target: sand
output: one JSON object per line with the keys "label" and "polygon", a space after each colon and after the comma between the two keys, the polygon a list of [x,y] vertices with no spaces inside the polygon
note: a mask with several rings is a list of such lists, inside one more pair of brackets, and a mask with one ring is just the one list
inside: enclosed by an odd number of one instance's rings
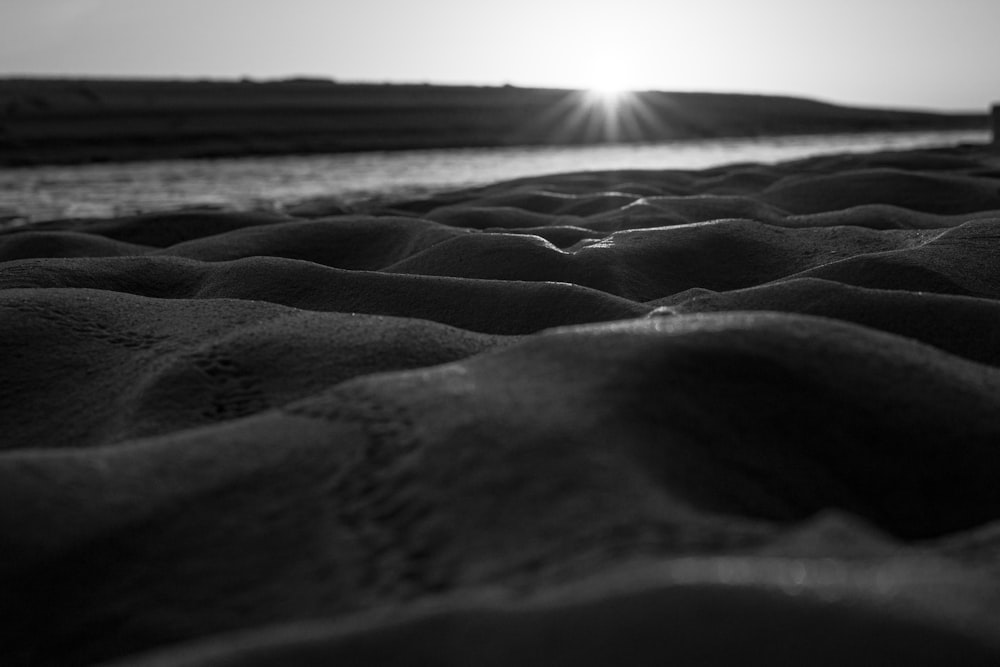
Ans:
{"label": "sand", "polygon": [[770,166],[745,164],[700,171],[582,173],[523,179],[384,207],[306,216],[191,212],[91,221],[55,221],[0,233],[0,629],[0,663],[16,666],[110,664],[137,667],[336,665],[997,665],[1000,660],[1000,265],[1000,155],[982,146],[912,152],[824,157]]}

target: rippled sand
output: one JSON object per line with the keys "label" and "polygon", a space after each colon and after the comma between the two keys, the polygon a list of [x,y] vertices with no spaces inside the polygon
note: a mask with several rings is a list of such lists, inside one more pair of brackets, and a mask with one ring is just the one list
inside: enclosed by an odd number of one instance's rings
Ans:
{"label": "rippled sand", "polygon": [[0,233],[0,444],[0,616],[4,665],[122,664],[138,666],[419,665],[1000,665],[1000,238],[1000,153],[968,148],[825,157],[775,165],[744,164],[699,171],[616,171],[522,179],[362,212],[305,207],[297,215],[192,212],[36,225]]}

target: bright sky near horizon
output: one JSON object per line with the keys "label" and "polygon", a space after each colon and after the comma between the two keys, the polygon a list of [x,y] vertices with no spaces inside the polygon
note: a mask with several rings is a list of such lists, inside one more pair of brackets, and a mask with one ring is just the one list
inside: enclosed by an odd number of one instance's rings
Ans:
{"label": "bright sky near horizon", "polygon": [[212,78],[316,76],[351,81],[504,84],[574,88],[598,87],[791,94],[850,104],[920,108],[980,110],[1000,97],[1000,0],[531,0],[207,0],[0,0],[0,76],[33,75]]}

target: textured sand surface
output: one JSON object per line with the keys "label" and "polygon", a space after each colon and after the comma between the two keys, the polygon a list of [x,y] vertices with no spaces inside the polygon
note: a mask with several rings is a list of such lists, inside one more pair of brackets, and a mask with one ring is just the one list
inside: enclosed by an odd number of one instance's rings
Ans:
{"label": "textured sand surface", "polygon": [[969,146],[920,152],[825,157],[771,166],[744,164],[702,171],[582,173],[519,180],[358,213],[305,217],[190,212],[86,222],[56,221],[0,233],[0,664],[17,666],[110,664],[149,667],[321,665],[997,665],[1000,656],[1000,155]]}

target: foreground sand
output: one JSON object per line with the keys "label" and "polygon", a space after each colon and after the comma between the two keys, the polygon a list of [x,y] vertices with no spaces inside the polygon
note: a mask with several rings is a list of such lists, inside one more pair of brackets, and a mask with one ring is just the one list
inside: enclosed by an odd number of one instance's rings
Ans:
{"label": "foreground sand", "polygon": [[616,172],[526,179],[361,213],[309,218],[193,212],[93,222],[56,222],[0,233],[0,622],[3,665],[253,666],[371,664],[408,665],[997,665],[1000,656],[1000,155],[967,147],[910,153],[828,157],[775,166],[739,165],[700,172]]}

